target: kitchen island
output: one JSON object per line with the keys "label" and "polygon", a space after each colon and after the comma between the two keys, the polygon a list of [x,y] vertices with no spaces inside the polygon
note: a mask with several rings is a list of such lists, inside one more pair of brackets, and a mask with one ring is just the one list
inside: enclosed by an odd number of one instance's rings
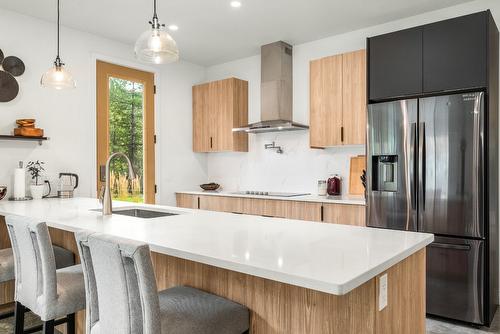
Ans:
{"label": "kitchen island", "polygon": [[[173,213],[177,215],[147,219],[115,214],[103,218],[98,210],[99,200],[86,198],[52,199],[24,202],[0,202],[0,217],[13,214],[31,217],[48,223],[53,243],[76,251],[73,231],[88,230],[141,241],[150,245],[159,289],[180,285],[189,285],[227,298],[246,305],[252,312],[250,333],[425,333],[425,247],[433,241],[433,235],[397,231],[216,212],[147,205],[133,205],[129,203],[113,203],[116,211],[132,207]],[[12,283],[7,283],[1,290],[1,303],[12,299]],[[2,223],[0,248],[9,247],[7,234]],[[78,332],[83,332],[83,316],[79,314]],[[387,304],[382,288],[387,277]]]}

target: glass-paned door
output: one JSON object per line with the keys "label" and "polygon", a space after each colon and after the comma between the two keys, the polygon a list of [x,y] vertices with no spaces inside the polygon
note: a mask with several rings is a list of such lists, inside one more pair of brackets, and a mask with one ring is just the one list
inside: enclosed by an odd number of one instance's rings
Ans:
{"label": "glass-paned door", "polygon": [[110,165],[110,181],[112,198],[119,201],[154,203],[155,184],[154,179],[154,108],[153,104],[154,84],[154,74],[98,61],[97,66],[97,176],[98,191],[105,183],[105,162],[111,153],[120,152],[128,156],[133,166],[136,177],[130,181],[128,177],[128,165],[124,158],[118,157],[113,160]]}

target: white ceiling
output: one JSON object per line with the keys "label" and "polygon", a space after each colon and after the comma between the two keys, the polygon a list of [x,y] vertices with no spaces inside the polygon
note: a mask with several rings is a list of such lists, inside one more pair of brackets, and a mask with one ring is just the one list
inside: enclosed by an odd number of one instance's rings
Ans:
{"label": "white ceiling", "polygon": [[[183,59],[201,65],[211,65],[258,54],[260,45],[280,40],[286,41],[292,44],[298,44],[345,32],[354,30],[470,1],[471,0],[241,0],[243,6],[237,10],[229,6],[230,0],[158,0],[158,14],[162,23],[179,25],[179,31],[171,33],[178,44]],[[80,30],[100,35],[132,45],[141,32],[147,29],[147,22],[152,16],[152,0],[62,0],[62,24]],[[56,0],[0,0],[0,7],[47,20],[55,21]]]}

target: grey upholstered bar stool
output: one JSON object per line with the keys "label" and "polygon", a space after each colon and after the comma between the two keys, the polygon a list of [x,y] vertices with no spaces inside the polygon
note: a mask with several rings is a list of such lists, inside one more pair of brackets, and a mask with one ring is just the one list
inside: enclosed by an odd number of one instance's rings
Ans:
{"label": "grey upholstered bar stool", "polygon": [[24,316],[25,308],[29,308],[34,313],[40,317],[43,322],[43,334],[52,334],[56,325],[67,322],[67,334],[73,334],[75,330],[75,312],[85,309],[85,288],[81,265],[70,266],[62,269],[56,269],[56,263],[53,249],[46,224],[29,218],[16,216],[6,216],[6,222],[13,250],[14,257],[16,282],[15,287],[16,315],[15,334],[20,334],[24,332]]}
{"label": "grey upholstered bar stool", "polygon": [[108,333],[135,334],[236,334],[249,333],[249,312],[246,307],[218,296],[188,287],[176,287],[161,291],[158,293],[151,260],[149,246],[140,243],[99,234],[80,233],[75,234],[84,270],[87,300],[87,334]]}
{"label": "grey upholstered bar stool", "polygon": [[[0,250],[0,283],[4,283],[15,279],[14,257],[12,248],[6,248]],[[75,259],[74,254],[70,251],[59,246],[53,245],[56,264],[56,268],[62,268],[70,266],[75,264]],[[8,318],[14,316],[14,312],[8,312],[0,314],[0,319]]]}

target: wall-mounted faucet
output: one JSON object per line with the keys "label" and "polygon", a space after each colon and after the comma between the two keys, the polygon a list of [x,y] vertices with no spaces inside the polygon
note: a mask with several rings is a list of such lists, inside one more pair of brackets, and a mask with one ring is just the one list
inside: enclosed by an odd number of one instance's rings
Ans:
{"label": "wall-mounted faucet", "polygon": [[265,149],[276,149],[278,154],[282,154],[283,152],[282,147],[280,146],[276,146],[274,141],[273,140],[272,144],[265,144]]}

